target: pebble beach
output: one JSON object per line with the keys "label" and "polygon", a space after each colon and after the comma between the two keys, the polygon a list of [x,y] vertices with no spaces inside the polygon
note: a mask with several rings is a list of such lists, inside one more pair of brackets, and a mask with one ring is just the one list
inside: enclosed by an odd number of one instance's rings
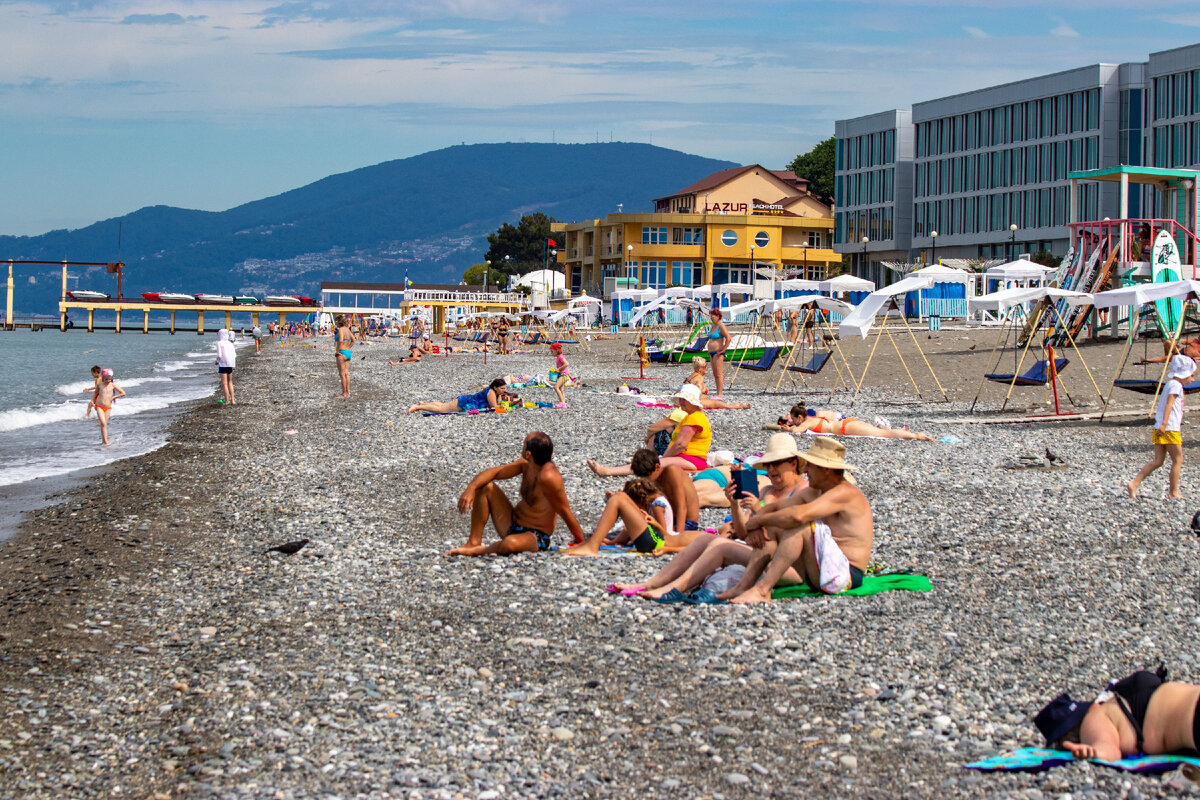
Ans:
{"label": "pebble beach", "polygon": [[[203,399],[175,422],[163,449],[117,463],[28,517],[16,537],[0,546],[0,791],[6,797],[432,798],[1067,797],[1173,797],[1193,790],[1180,774],[1131,775],[1080,762],[1037,774],[964,771],[966,762],[1041,743],[1031,716],[1059,691],[1089,699],[1111,679],[1164,662],[1175,680],[1200,683],[1196,649],[1198,542],[1190,527],[1198,466],[1194,417],[1184,419],[1183,501],[1165,501],[1166,469],[1153,474],[1133,501],[1123,487],[1150,456],[1149,421],[1135,412],[1096,422],[963,425],[996,335],[989,331],[914,332],[949,397],[943,402],[906,332],[895,340],[922,392],[919,399],[885,336],[854,407],[831,365],[804,385],[770,374],[739,374],[725,399],[751,402],[750,410],[710,412],[714,447],[748,455],[764,450],[770,425],[797,399],[931,433],[938,442],[843,438],[876,519],[872,567],[927,575],[933,591],[778,601],[755,607],[663,605],[605,594],[607,583],[647,579],[666,561],[643,555],[571,559],[552,553],[469,559],[441,555],[466,539],[467,521],[454,504],[478,470],[517,458],[529,430],[550,433],[573,511],[588,534],[620,478],[596,478],[584,462],[624,463],[662,412],[615,393],[622,381],[662,397],[674,393],[690,368],[650,365],[642,382],[626,340],[567,347],[572,369],[585,386],[567,390],[568,408],[429,417],[404,412],[414,401],[451,399],[503,375],[546,373],[550,355],[458,354],[389,367],[408,350],[396,339],[355,346],[350,400],[341,401],[329,338],[239,353],[236,408]],[[1102,392],[1110,386],[1122,345],[1110,342],[1081,348]],[[1092,412],[1102,405],[1073,352],[1066,385]],[[1017,389],[1007,414],[1048,413],[1042,389]],[[1048,448],[1067,462],[1062,469],[1009,469],[1015,461]],[[1008,388],[989,383],[979,407],[994,412]],[[848,359],[858,375],[874,338],[858,343]],[[1117,396],[1124,411],[1149,410],[1150,397]],[[310,543],[293,556],[265,551],[299,538]],[[551,388],[519,390],[524,400],[554,401]],[[726,511],[706,508],[701,524],[719,524]],[[554,541],[571,540],[560,522]]]}

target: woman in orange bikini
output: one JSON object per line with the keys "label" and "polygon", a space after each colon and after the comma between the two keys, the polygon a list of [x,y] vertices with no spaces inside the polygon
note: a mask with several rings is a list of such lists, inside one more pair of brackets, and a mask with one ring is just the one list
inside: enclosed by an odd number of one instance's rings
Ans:
{"label": "woman in orange bikini", "polygon": [[862,436],[897,439],[928,441],[935,441],[933,437],[926,434],[911,431],[907,426],[897,429],[880,427],[853,417],[844,417],[828,409],[806,409],[802,402],[791,409],[781,426],[793,433],[805,433],[810,431],[821,434],[834,434],[848,436]]}

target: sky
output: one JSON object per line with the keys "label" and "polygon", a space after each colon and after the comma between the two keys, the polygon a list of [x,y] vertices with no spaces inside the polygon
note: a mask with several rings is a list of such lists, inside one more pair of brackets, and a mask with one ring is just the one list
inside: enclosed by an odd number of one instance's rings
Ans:
{"label": "sky", "polygon": [[1048,4],[1004,0],[855,2],[804,0],[651,0],[183,0],[0,0],[0,234],[33,235],[60,228],[74,228],[158,204],[216,211],[283,192],[332,174],[463,143],[636,141],[715,158],[780,168],[833,132],[834,121],[1037,75],[1099,62],[1145,61],[1148,53],[1200,42],[1200,7],[1193,2],[1066,0]]}

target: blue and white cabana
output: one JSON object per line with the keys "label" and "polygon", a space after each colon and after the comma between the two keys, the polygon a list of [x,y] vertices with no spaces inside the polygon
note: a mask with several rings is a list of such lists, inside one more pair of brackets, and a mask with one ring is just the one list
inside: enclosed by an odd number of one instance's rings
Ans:
{"label": "blue and white cabana", "polygon": [[967,297],[968,285],[973,285],[974,275],[964,270],[934,264],[912,272],[907,276],[929,279],[930,285],[921,289],[914,290],[906,295],[904,313],[910,317],[923,318],[934,315],[945,317],[965,318],[967,314]]}

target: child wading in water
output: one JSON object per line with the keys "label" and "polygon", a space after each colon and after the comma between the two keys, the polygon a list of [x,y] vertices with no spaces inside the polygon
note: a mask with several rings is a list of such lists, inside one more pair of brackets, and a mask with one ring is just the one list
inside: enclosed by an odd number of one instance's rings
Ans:
{"label": "child wading in water", "polygon": [[113,370],[106,368],[101,371],[101,378],[93,393],[91,404],[95,407],[101,431],[103,444],[108,446],[108,423],[113,403],[116,398],[125,396],[125,391],[113,382]]}
{"label": "child wading in water", "polygon": [[558,403],[557,407],[566,408],[564,388],[569,379],[569,362],[562,353],[562,343],[555,342],[550,345],[551,352],[556,356],[556,363],[555,368],[558,373],[558,377],[554,384],[553,388],[558,398]]}
{"label": "child wading in water", "polygon": [[1184,398],[1183,383],[1189,380],[1196,371],[1197,363],[1186,355],[1175,355],[1170,361],[1170,379],[1164,384],[1156,412],[1155,428],[1152,432],[1152,441],[1154,445],[1154,456],[1127,485],[1129,497],[1136,498],[1139,487],[1146,477],[1163,465],[1165,457],[1169,455],[1172,461],[1169,473],[1168,499],[1182,498],[1179,488],[1183,455],[1181,431]]}
{"label": "child wading in water", "polygon": [[[88,389],[84,390],[85,394],[91,392],[94,396],[95,390],[101,385],[101,367],[94,365],[90,371],[94,381],[94,385]],[[94,406],[92,399],[89,399],[87,409],[85,414],[85,418],[89,418]]]}

